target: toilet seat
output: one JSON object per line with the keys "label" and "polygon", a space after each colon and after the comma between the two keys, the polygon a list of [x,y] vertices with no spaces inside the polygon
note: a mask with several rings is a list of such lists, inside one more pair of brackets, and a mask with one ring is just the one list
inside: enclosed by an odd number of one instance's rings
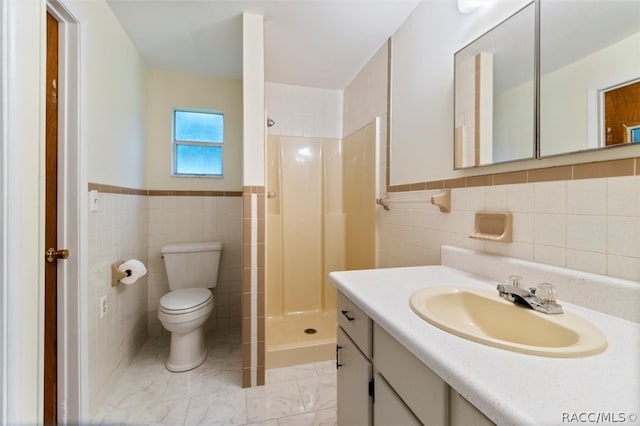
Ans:
{"label": "toilet seat", "polygon": [[179,289],[171,291],[163,296],[160,300],[159,310],[167,314],[174,315],[180,315],[185,314],[199,310],[206,306],[207,304],[212,303],[213,296],[210,290],[205,288],[188,288],[186,289]]}

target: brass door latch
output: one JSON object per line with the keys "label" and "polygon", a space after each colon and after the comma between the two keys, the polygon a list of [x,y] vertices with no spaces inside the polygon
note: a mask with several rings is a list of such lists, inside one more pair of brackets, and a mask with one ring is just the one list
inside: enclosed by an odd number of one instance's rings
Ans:
{"label": "brass door latch", "polygon": [[53,248],[49,248],[46,252],[46,258],[47,262],[51,263],[58,259],[67,259],[69,256],[69,251],[70,250],[66,249],[57,250]]}

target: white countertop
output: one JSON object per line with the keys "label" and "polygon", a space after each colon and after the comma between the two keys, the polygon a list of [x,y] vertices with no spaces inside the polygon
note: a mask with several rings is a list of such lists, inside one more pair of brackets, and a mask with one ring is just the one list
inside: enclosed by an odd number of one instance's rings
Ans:
{"label": "white countertop", "polygon": [[521,354],[476,343],[443,331],[420,318],[409,308],[409,298],[414,291],[427,287],[448,286],[495,288],[497,283],[445,266],[420,266],[416,267],[337,272],[330,273],[330,281],[342,292],[427,366],[498,425],[558,425],[570,423],[606,423],[640,424],[640,325],[632,322],[564,302],[559,300],[565,310],[578,314],[601,330],[608,340],[608,347],[602,354],[581,358],[553,358]]}

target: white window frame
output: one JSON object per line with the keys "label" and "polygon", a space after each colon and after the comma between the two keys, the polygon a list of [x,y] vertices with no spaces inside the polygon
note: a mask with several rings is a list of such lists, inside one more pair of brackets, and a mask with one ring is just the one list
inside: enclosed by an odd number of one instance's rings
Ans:
{"label": "white window frame", "polygon": [[[224,154],[225,126],[224,124],[225,120],[224,111],[204,109],[189,108],[175,107],[172,109],[171,148],[172,155],[171,174],[172,177],[205,178],[224,178]],[[223,127],[222,142],[213,142],[191,141],[176,140],[175,136],[176,112],[192,112],[209,114],[222,116],[223,122]],[[199,174],[177,173],[177,149],[178,145],[212,146],[216,146],[220,147],[221,157],[220,174]]]}

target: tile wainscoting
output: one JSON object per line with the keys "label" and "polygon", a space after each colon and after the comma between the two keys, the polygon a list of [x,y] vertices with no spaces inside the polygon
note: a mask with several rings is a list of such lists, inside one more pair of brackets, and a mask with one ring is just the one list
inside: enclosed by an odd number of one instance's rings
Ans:
{"label": "tile wainscoting", "polygon": [[[88,213],[88,298],[87,303],[88,319],[89,409],[92,414],[104,400],[111,388],[131,361],[147,338],[148,277],[144,277],[132,285],[123,285],[111,286],[111,264],[119,260],[138,259],[147,265],[148,239],[148,200],[146,196],[129,193],[102,193],[99,200],[99,211]],[[100,311],[100,299],[106,297],[106,312],[101,318]]]}
{"label": "tile wainscoting", "polygon": [[266,256],[265,241],[266,222],[265,201],[265,186],[244,186],[243,191],[243,209],[242,213],[243,225],[243,261],[242,288],[242,334],[241,338],[243,359],[242,372],[242,387],[250,387],[265,384],[265,285],[265,260]]}
{"label": "tile wainscoting", "polygon": [[[89,316],[90,409],[92,413],[118,379],[148,336],[168,335],[156,317],[160,297],[169,290],[160,250],[163,245],[176,242],[216,240],[224,243],[217,286],[215,290],[215,309],[205,326],[206,331],[241,327],[242,261],[242,191],[168,191],[146,190],[91,183],[87,189],[99,191],[99,211],[89,213],[89,298],[88,302]],[[110,265],[117,260],[138,259],[147,265],[148,273],[140,282],[130,286],[119,285],[115,287],[110,286]],[[99,302],[102,295],[107,295],[108,311],[102,319],[99,314]]]}
{"label": "tile wainscoting", "polygon": [[[439,193],[439,189],[414,189],[388,193],[392,211],[378,210],[378,227],[380,234],[380,267],[435,264],[440,264],[440,246],[447,244],[507,256],[640,282],[640,211],[640,175],[627,176],[591,178],[459,187],[452,189],[452,213],[441,213],[438,208],[429,203],[430,197]],[[503,243],[469,239],[468,235],[473,231],[475,212],[482,210],[509,211],[513,213],[513,243]]]}

